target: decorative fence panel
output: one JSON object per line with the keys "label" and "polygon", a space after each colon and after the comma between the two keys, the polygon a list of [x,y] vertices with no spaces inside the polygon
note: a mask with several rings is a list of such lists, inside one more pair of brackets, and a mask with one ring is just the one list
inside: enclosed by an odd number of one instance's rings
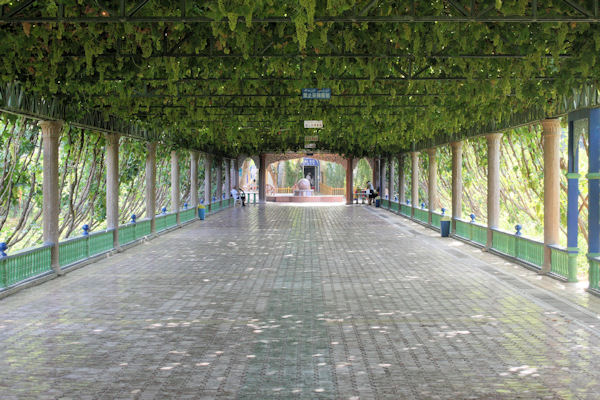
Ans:
{"label": "decorative fence panel", "polygon": [[424,209],[415,208],[414,211],[414,218],[418,220],[425,223],[428,223],[428,210]]}
{"label": "decorative fence panel", "polygon": [[600,291],[599,283],[600,273],[600,258],[589,258],[589,274],[588,272],[589,279],[589,289],[595,291]]}
{"label": "decorative fence panel", "polygon": [[180,212],[180,221],[182,222],[186,222],[194,219],[196,215],[196,210],[192,209],[188,209]]}
{"label": "decorative fence panel", "polygon": [[471,240],[479,244],[484,246],[488,244],[487,243],[488,228],[485,226],[474,223],[470,223],[472,231],[471,232]]}
{"label": "decorative fence panel", "polygon": [[165,225],[166,229],[173,227],[177,225],[177,217],[176,213],[169,213],[171,214],[166,214],[165,219]]}
{"label": "decorative fence panel", "polygon": [[136,225],[135,223],[119,226],[119,245],[124,245],[134,241],[136,237],[135,233]]}
{"label": "decorative fence panel", "polygon": [[568,253],[566,249],[555,246],[549,246],[551,250],[551,271],[552,273],[565,278],[568,278],[568,271],[569,257]]}
{"label": "decorative fence panel", "polygon": [[151,220],[149,219],[144,219],[137,222],[135,231],[136,233],[135,237],[138,239],[147,236],[151,234]]}
{"label": "decorative fence panel", "polygon": [[0,258],[0,288],[4,288],[19,282],[41,274],[46,272],[51,271],[51,255],[50,251],[51,246],[47,245],[39,248],[25,250],[6,257]]}
{"label": "decorative fence panel", "polygon": [[510,256],[516,257],[516,244],[515,235],[497,230],[493,229],[492,244],[493,249]]}
{"label": "decorative fence panel", "polygon": [[91,233],[89,236],[89,255],[94,256],[105,252],[113,249],[113,230],[107,230]]}
{"label": "decorative fence panel", "polygon": [[166,214],[162,214],[155,217],[155,228],[157,232],[159,232],[165,230],[167,227],[167,218]]}
{"label": "decorative fence panel", "polygon": [[401,204],[400,213],[403,215],[407,216],[411,216],[411,205]]}
{"label": "decorative fence panel", "polygon": [[531,239],[526,238],[519,236],[515,236],[516,252],[515,256],[519,259],[526,261],[532,264],[541,268],[543,264],[544,258],[544,244]]}
{"label": "decorative fence panel", "polygon": [[432,226],[441,229],[441,221],[442,215],[434,212],[432,212]]}
{"label": "decorative fence panel", "polygon": [[[59,264],[61,267],[69,265],[81,260],[85,259],[89,257],[89,241],[88,236],[82,236],[80,237],[71,238],[59,243]],[[111,240],[112,238],[112,231],[111,233]],[[112,248],[112,242],[111,245]]]}
{"label": "decorative fence panel", "polygon": [[390,209],[397,212],[399,211],[399,206],[400,206],[398,202],[396,202],[392,201],[391,204]]}
{"label": "decorative fence panel", "polygon": [[456,228],[455,235],[468,240],[471,240],[471,224],[465,221],[458,219],[456,219]]}

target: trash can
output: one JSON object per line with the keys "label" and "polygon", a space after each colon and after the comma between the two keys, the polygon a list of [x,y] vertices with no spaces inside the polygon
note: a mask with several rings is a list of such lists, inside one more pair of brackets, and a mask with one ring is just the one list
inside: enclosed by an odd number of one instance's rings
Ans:
{"label": "trash can", "polygon": [[198,216],[200,220],[205,220],[205,210],[204,206],[199,206],[198,209]]}
{"label": "trash can", "polygon": [[450,218],[446,217],[443,217],[440,222],[441,226],[440,225],[441,232],[441,236],[444,237],[448,237],[450,232],[450,222],[451,224]]}
{"label": "trash can", "polygon": [[379,198],[375,200],[375,207],[380,207],[380,200]]}

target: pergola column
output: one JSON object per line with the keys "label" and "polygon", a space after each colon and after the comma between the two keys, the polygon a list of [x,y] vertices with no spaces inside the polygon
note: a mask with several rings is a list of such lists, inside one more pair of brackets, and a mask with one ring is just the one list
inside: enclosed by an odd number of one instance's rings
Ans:
{"label": "pergola column", "polygon": [[380,173],[379,165],[379,161],[378,157],[373,159],[372,178],[372,184],[376,190],[379,184],[379,171]]}
{"label": "pergola column", "polygon": [[388,198],[390,202],[393,201],[394,183],[394,167],[393,158],[389,156],[388,161],[389,169],[387,186],[388,190],[389,197]]}
{"label": "pergola column", "polygon": [[171,212],[176,213],[176,218],[177,224],[180,224],[180,188],[179,165],[179,157],[176,150],[172,150],[171,153]]}
{"label": "pergola column", "polygon": [[59,260],[59,216],[60,208],[59,177],[58,158],[60,133],[63,125],[62,121],[42,121],[38,124],[41,128],[43,141],[43,181],[42,185],[43,195],[42,219],[43,227],[43,238],[44,244],[51,244],[51,266],[55,273],[61,274]]}
{"label": "pergola column", "polygon": [[156,142],[148,142],[146,145],[147,152],[146,161],[146,216],[150,219],[151,227],[151,233],[155,235],[156,231],[155,219],[156,215]]}
{"label": "pergola column", "polygon": [[[589,117],[589,145],[588,150],[589,154],[588,169],[588,239],[589,243],[588,252],[588,260],[600,256],[600,108],[595,108],[590,110]],[[589,269],[589,274],[591,281],[598,282],[598,276],[600,273],[596,264],[590,262]]]}
{"label": "pergola column", "polygon": [[575,131],[574,121],[569,120],[568,147],[568,163],[567,180],[568,184],[567,191],[567,240],[568,262],[568,278],[569,282],[577,282],[577,259],[579,251],[578,246],[579,212],[578,199],[579,201],[579,180],[580,176],[579,171],[579,150],[580,132]]}
{"label": "pergola column", "polygon": [[225,173],[225,186],[224,184],[225,190],[225,197],[228,199],[230,197],[231,189],[231,178],[230,180],[231,174],[231,162],[228,158],[227,160],[226,158],[225,163],[226,166],[224,171]]}
{"label": "pergola column", "polygon": [[451,142],[452,158],[452,232],[456,232],[456,220],[461,219],[462,215],[462,148],[463,142]]}
{"label": "pergola column", "polygon": [[205,179],[204,186],[205,184],[204,203],[208,213],[211,209],[211,204],[212,182],[212,160],[211,156],[207,154],[204,158],[204,169]]}
{"label": "pergola column", "polygon": [[499,224],[500,198],[500,172],[499,168],[500,162],[500,141],[502,137],[502,133],[495,133],[487,135],[486,134],[488,150],[488,166],[487,199],[488,229],[487,241],[486,248],[492,248],[492,243],[493,233],[492,229],[497,228]]}
{"label": "pergola column", "polygon": [[415,207],[419,208],[419,201],[418,197],[419,187],[418,188],[419,182],[419,152],[411,152],[411,163],[412,161],[411,170],[412,175],[411,180],[411,215],[414,219],[414,213]]}
{"label": "pergola column", "polygon": [[198,194],[198,169],[199,153],[195,151],[191,151],[190,154],[191,165],[190,166],[190,205],[195,211],[197,214],[198,203],[199,205]]}
{"label": "pergola column", "polygon": [[428,167],[428,210],[429,208],[428,217],[428,222],[431,226],[432,222],[432,214],[437,208],[437,200],[438,196],[437,189],[437,159],[436,154],[437,150],[436,148],[432,148],[427,150],[429,160]]}
{"label": "pergola column", "polygon": [[223,161],[222,159],[218,159],[216,169],[216,195],[217,201],[221,201],[222,200],[223,178]]}
{"label": "pergola column", "polygon": [[260,154],[259,159],[259,182],[258,186],[259,192],[259,202],[263,204],[266,200],[266,154]]}
{"label": "pergola column", "polygon": [[347,205],[351,205],[353,201],[353,157],[348,157],[347,159],[346,174],[346,203]]}
{"label": "pergola column", "polygon": [[119,250],[119,234],[118,230],[119,222],[119,145],[120,134],[106,134],[106,207],[107,229],[113,229],[113,247]]}
{"label": "pergola column", "polygon": [[542,121],[543,135],[544,169],[544,260],[542,268],[542,273],[549,273],[551,269],[551,250],[550,245],[559,245],[560,224],[560,131],[561,133],[560,121],[557,117],[553,119],[546,119]]}
{"label": "pergola column", "polygon": [[404,171],[405,156],[401,154],[398,158],[398,175],[399,197],[398,199],[399,203],[406,203],[406,179]]}
{"label": "pergola column", "polygon": [[379,166],[380,170],[379,177],[379,182],[378,187],[379,185],[380,191],[379,189],[381,199],[384,199],[385,192],[387,180],[386,167],[386,159],[384,158],[380,158],[379,161]]}
{"label": "pergola column", "polygon": [[233,184],[237,189],[240,186],[239,181],[239,163],[237,158],[233,160]]}

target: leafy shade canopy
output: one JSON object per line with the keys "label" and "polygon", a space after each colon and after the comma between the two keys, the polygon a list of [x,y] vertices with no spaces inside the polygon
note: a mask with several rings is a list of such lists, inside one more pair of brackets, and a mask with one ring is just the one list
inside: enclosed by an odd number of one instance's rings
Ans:
{"label": "leafy shade canopy", "polygon": [[[223,155],[254,154],[263,151],[295,151],[304,148],[304,135],[315,133],[303,128],[303,120],[323,120],[318,149],[354,156],[393,154],[409,150],[416,141],[507,119],[511,113],[539,106],[552,115],[561,96],[599,76],[600,33],[595,22],[457,22],[453,17],[467,15],[499,18],[532,14],[529,0],[444,1],[350,0],[225,0],[194,2],[188,1],[44,0],[19,10],[18,5],[28,2],[0,0],[5,14],[16,20],[0,23],[0,80],[5,83],[19,80],[32,95],[54,95],[82,110],[98,110],[165,131],[165,140],[178,147],[193,148]],[[582,16],[568,3],[576,3],[586,10],[593,9],[593,0],[546,0],[536,13],[537,17]],[[302,100],[302,88],[331,88],[331,100]],[[439,22],[400,22],[401,18],[409,16],[437,15]]]}

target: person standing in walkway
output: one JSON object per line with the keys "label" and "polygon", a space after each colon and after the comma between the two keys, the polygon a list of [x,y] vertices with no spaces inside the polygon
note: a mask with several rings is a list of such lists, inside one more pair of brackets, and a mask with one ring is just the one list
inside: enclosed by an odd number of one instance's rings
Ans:
{"label": "person standing in walkway", "polygon": [[373,185],[370,181],[367,181],[367,188],[366,188],[368,199],[368,205],[370,205],[372,204],[372,200],[375,196],[375,191]]}

